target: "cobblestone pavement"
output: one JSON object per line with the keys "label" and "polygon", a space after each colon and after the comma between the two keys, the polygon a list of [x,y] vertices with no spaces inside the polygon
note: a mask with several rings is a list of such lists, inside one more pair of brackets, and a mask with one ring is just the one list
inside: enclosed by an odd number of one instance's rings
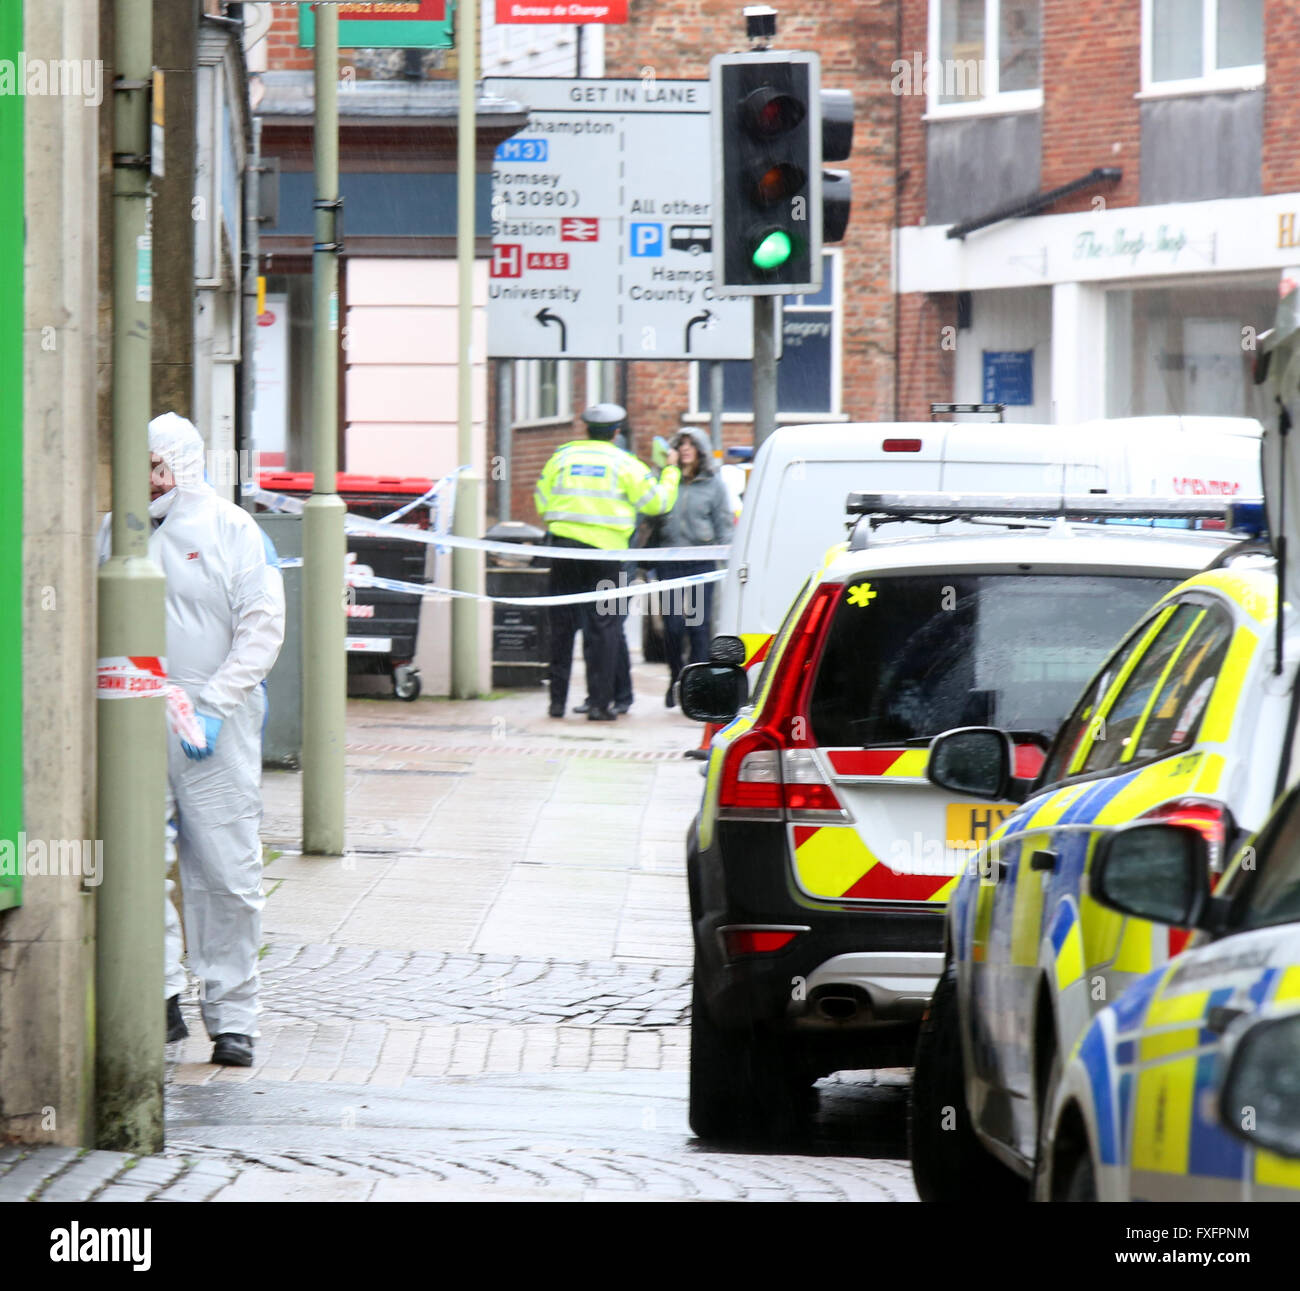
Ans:
{"label": "cobblestone pavement", "polygon": [[[347,771],[348,854],[336,859],[297,855],[299,777],[268,772],[262,1018],[252,1069],[213,1067],[192,990],[183,1005],[192,1036],[168,1049],[167,1148],[155,1158],[51,1146],[0,1149],[0,1201],[163,1200],[631,1199],[915,1200],[905,1153],[906,1072],[844,1073],[821,1084],[820,1112],[802,1141],[719,1152],[696,1143],[686,1122],[690,956],[682,842],[700,793],[699,763],[683,757],[699,730],[676,712],[652,706],[594,734],[582,719],[548,721],[540,694],[474,703],[350,702]],[[658,696],[660,669],[636,668],[639,692]]]}

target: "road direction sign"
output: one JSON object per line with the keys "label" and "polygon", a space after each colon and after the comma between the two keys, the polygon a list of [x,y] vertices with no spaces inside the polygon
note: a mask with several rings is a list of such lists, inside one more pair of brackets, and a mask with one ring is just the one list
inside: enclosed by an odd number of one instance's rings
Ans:
{"label": "road direction sign", "polygon": [[752,358],[752,300],[715,296],[713,281],[708,82],[647,79],[488,78],[486,92],[527,105],[531,114],[527,129],[498,146],[493,175],[493,255],[489,278],[488,347],[490,357],[642,360],[745,359]]}

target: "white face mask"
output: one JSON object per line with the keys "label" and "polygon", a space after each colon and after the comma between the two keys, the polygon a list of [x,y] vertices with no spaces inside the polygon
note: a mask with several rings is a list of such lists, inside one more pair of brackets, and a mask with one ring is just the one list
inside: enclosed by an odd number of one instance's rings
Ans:
{"label": "white face mask", "polygon": [[174,487],[149,503],[149,515],[156,520],[160,520],[167,514],[174,502],[177,495],[177,489]]}

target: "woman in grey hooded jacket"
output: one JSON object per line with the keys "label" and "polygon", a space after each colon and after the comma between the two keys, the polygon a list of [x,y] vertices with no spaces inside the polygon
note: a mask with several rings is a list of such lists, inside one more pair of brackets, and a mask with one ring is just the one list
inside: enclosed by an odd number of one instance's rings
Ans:
{"label": "woman in grey hooded jacket", "polygon": [[[735,524],[728,492],[717,470],[709,443],[701,433],[684,427],[671,441],[670,446],[678,451],[681,477],[676,504],[664,522],[659,541],[664,546],[703,546],[729,544]],[[683,665],[683,645],[689,646],[689,662],[707,662],[714,587],[713,582],[673,591],[667,598],[664,616],[666,654],[671,676],[665,699],[667,707],[675,706],[675,687]],[[715,570],[716,561],[674,563],[660,570],[661,577],[676,578]]]}

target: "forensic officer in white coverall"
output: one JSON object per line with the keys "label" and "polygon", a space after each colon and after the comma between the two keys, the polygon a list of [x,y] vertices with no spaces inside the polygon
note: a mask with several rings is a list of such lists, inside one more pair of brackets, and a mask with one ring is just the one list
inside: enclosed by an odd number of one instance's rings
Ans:
{"label": "forensic officer in white coverall", "polygon": [[[166,577],[167,674],[189,694],[205,736],[203,748],[168,733],[169,846],[174,839],[179,862],[190,967],[200,981],[202,1018],[214,1045],[212,1062],[249,1067],[257,1030],[261,917],[261,741],[265,707],[264,682],[284,641],[285,610],[282,578],[262,533],[250,514],[216,495],[204,478],[204,443],[194,425],[171,412],[150,422],[152,535],[147,550]],[[170,1041],[187,1035],[177,999],[185,984],[179,923],[170,896],[165,900],[167,1033]],[[108,558],[108,523],[101,536],[101,560]]]}

